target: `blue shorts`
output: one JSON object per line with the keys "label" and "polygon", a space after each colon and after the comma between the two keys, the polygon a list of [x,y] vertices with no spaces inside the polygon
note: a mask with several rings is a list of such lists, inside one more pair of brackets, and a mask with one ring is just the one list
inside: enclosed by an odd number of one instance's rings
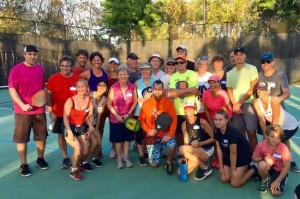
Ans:
{"label": "blue shorts", "polygon": [[163,148],[165,150],[176,146],[176,142],[174,138],[173,138],[168,141],[169,142],[163,143],[161,143],[161,142],[154,145],[147,145],[148,155],[149,153],[148,160],[150,163],[154,163],[158,164],[160,162],[161,150]]}
{"label": "blue shorts", "polygon": [[125,123],[111,123],[110,121],[110,135],[109,140],[110,142],[114,142],[118,143],[125,142],[125,141],[130,142],[134,140],[134,133],[126,128],[124,124]]}
{"label": "blue shorts", "polygon": [[[269,172],[270,178],[270,183],[271,185],[273,181],[275,181],[280,174],[281,173],[277,171],[271,167]],[[286,175],[282,180],[280,183],[280,190],[277,191],[280,191],[282,193],[285,189],[286,188],[287,180],[288,175]]]}

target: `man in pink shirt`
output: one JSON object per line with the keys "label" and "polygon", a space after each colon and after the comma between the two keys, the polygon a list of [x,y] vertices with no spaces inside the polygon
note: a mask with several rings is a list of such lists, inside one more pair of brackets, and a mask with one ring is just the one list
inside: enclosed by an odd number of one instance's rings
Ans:
{"label": "man in pink shirt", "polygon": [[35,45],[27,45],[24,49],[24,55],[25,61],[16,65],[11,69],[8,80],[9,92],[14,102],[15,122],[15,127],[13,141],[17,143],[17,150],[19,154],[21,164],[19,171],[22,176],[31,176],[31,170],[28,165],[26,160],[27,152],[27,144],[30,140],[30,132],[33,128],[34,136],[34,140],[36,141],[36,145],[38,157],[36,163],[37,166],[44,170],[48,168],[48,163],[43,159],[46,142],[46,139],[48,135],[46,125],[45,107],[40,108],[31,106],[31,97],[37,92],[44,89],[45,78],[44,77],[44,71],[41,65],[37,64],[37,55],[38,51]]}

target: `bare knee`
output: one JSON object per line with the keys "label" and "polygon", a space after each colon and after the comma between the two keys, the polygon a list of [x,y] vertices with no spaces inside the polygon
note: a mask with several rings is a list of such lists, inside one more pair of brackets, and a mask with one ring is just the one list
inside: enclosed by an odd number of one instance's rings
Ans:
{"label": "bare knee", "polygon": [[150,163],[150,166],[153,168],[155,168],[159,165],[156,163]]}
{"label": "bare knee", "polygon": [[220,178],[221,182],[226,183],[230,182],[230,177],[226,175],[222,174],[221,173]]}
{"label": "bare knee", "polygon": [[232,179],[231,180],[230,182],[232,187],[237,188],[242,186],[242,183]]}

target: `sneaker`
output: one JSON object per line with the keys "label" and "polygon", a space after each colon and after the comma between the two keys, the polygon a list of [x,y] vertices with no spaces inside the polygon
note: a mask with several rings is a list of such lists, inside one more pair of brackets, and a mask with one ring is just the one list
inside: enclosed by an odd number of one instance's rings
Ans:
{"label": "sneaker", "polygon": [[148,153],[145,153],[144,156],[145,159],[148,159],[149,155]]}
{"label": "sneaker", "polygon": [[19,172],[22,176],[27,177],[32,175],[30,167],[29,168],[28,164],[22,164],[19,168]]}
{"label": "sneaker", "polygon": [[70,164],[71,164],[70,158],[65,158],[64,157],[63,162],[61,166],[61,169],[66,169],[70,168]]}
{"label": "sneaker", "polygon": [[83,174],[82,176],[78,169],[75,170],[70,172],[70,177],[77,181],[84,179],[83,178]]}
{"label": "sneaker", "polygon": [[98,159],[93,159],[91,162],[91,164],[99,168],[103,166],[103,163]]}
{"label": "sneaker", "polygon": [[117,169],[123,169],[124,167],[123,162],[120,158],[118,161],[117,159]]}
{"label": "sneaker", "polygon": [[292,162],[291,160],[290,170],[291,170],[296,173],[300,173],[300,169],[293,160]]}
{"label": "sneaker", "polygon": [[145,158],[143,157],[139,157],[139,160],[140,166],[147,166],[147,162]]}
{"label": "sneaker", "polygon": [[167,175],[172,175],[174,172],[173,164],[171,163],[166,163],[165,166],[165,170],[166,168]]}
{"label": "sneaker", "polygon": [[197,170],[195,176],[195,180],[202,180],[204,179],[212,173],[212,168],[211,170],[210,165],[209,167],[208,164],[206,169],[197,168],[199,169]]}
{"label": "sneaker", "polygon": [[80,172],[84,172],[85,170],[85,169],[82,164],[79,164],[78,167],[78,171]]}
{"label": "sneaker", "polygon": [[38,158],[36,162],[36,167],[37,165],[40,169],[44,170],[48,169],[48,163],[44,160],[43,156],[42,158]]}
{"label": "sneaker", "polygon": [[111,149],[110,153],[110,157],[111,159],[116,158],[116,153],[114,149]]}
{"label": "sneaker", "polygon": [[85,171],[90,172],[94,171],[93,170],[92,166],[87,162],[83,164],[82,167],[83,167]]}
{"label": "sneaker", "polygon": [[128,158],[124,158],[122,161],[125,167],[128,168],[133,167],[133,164]]}
{"label": "sneaker", "polygon": [[268,179],[265,181],[262,180],[259,185],[258,189],[261,193],[265,193],[267,190],[268,188],[269,190],[269,180]]}

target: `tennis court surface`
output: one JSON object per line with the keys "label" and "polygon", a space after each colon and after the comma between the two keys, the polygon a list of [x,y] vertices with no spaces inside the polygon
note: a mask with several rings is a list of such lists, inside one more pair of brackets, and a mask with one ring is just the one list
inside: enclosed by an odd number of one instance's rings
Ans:
{"label": "tennis court surface", "polygon": [[[104,157],[102,161],[104,165],[102,168],[95,168],[93,173],[84,173],[85,180],[79,181],[75,181],[69,177],[69,170],[64,170],[60,169],[62,158],[58,147],[56,135],[49,133],[46,150],[45,158],[49,165],[49,170],[40,170],[35,166],[36,156],[35,143],[31,141],[28,146],[28,154],[27,158],[32,170],[33,175],[30,177],[21,177],[17,169],[20,165],[15,143],[11,142],[13,133],[14,119],[11,100],[6,89],[1,89],[0,92],[0,161],[0,199],[29,198],[41,198],[45,199],[62,198],[111,198],[115,199],[122,198],[141,198],[145,199],[164,198],[204,198],[217,199],[221,198],[266,199],[274,198],[269,192],[262,194],[257,190],[258,183],[253,179],[240,188],[233,188],[228,184],[221,183],[218,177],[218,170],[213,169],[213,173],[203,181],[198,181],[194,180],[194,172],[190,175],[187,183],[182,183],[177,175],[168,176],[163,168],[164,160],[159,168],[141,167],[138,163],[138,153],[133,150],[130,151],[130,157],[134,164],[134,168],[117,169],[115,160],[109,158],[110,145],[108,141],[108,124],[106,126],[103,144]],[[300,86],[291,86],[291,96],[286,103],[286,109],[291,113],[300,121]],[[289,199],[293,197],[293,192],[296,185],[300,183],[300,174],[289,172],[288,185],[286,190],[283,195],[277,198]],[[293,158],[300,166],[300,129],[291,140]],[[73,153],[69,148],[69,156]]]}

